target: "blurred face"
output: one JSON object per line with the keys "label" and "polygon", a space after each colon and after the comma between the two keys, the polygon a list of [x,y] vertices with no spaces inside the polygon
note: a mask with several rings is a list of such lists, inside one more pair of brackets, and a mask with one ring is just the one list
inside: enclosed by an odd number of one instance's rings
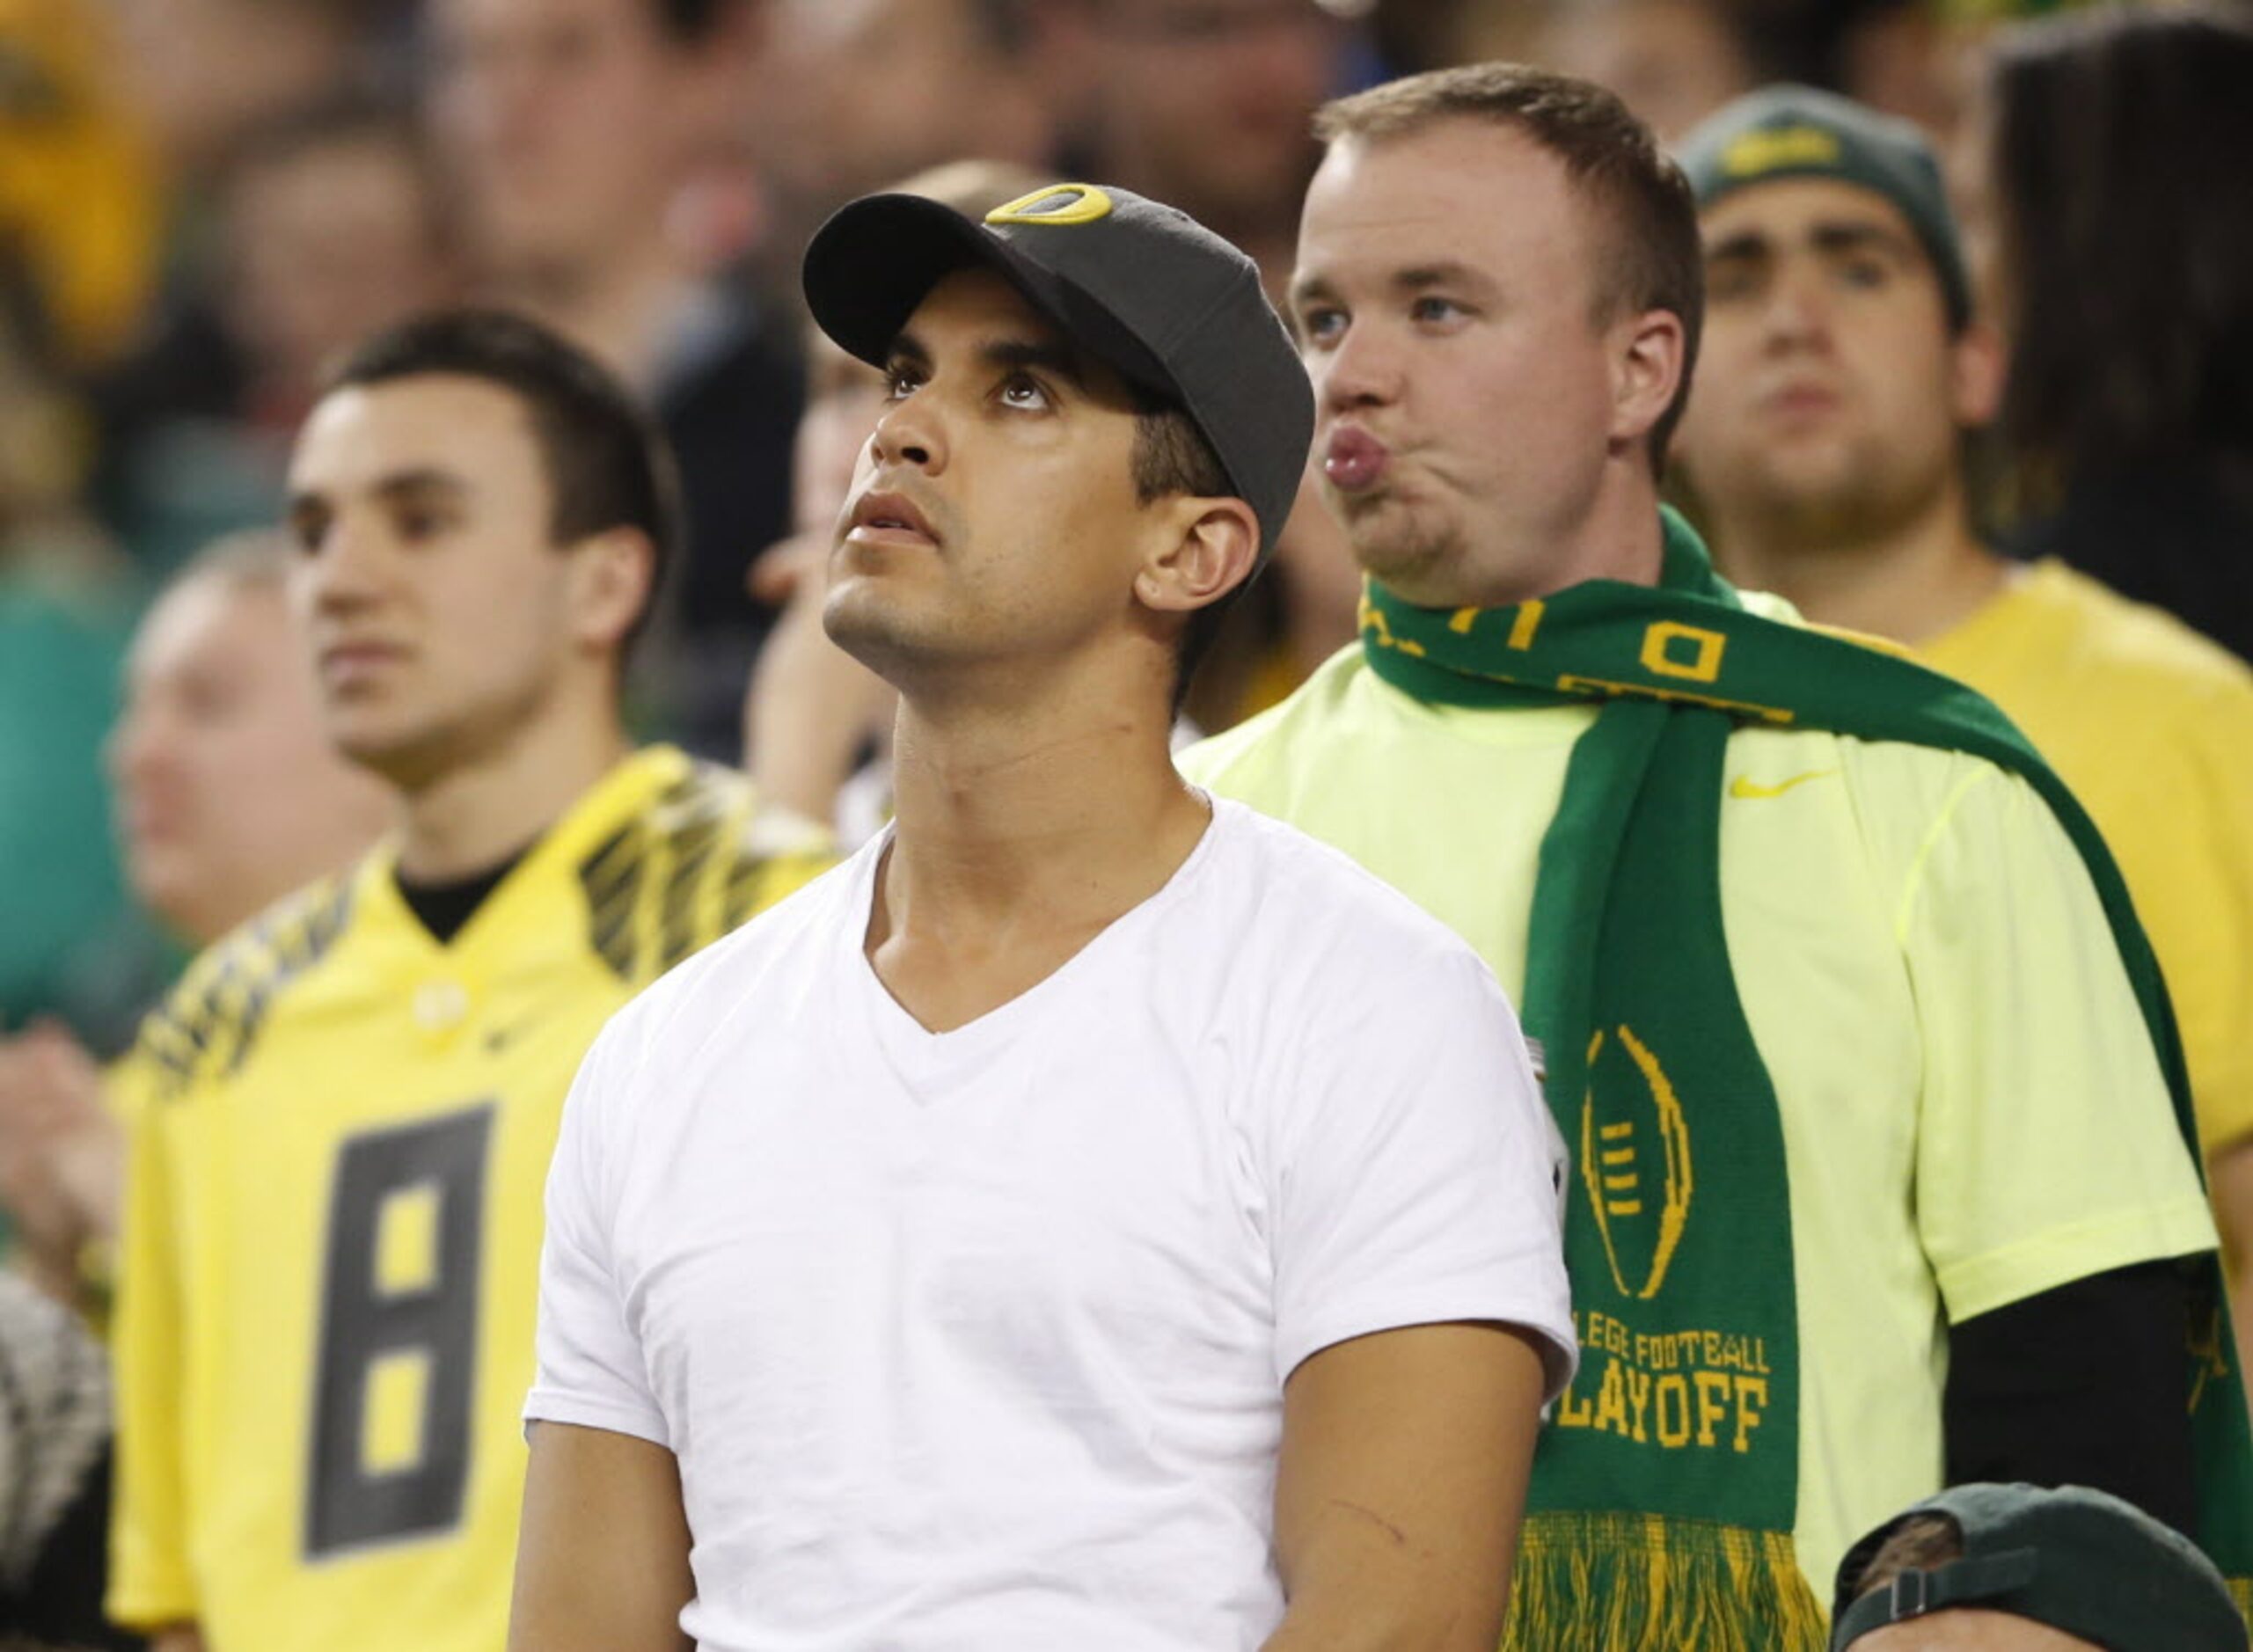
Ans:
{"label": "blurred face", "polygon": [[2098,1652],[2096,1643],[2012,1614],[1974,1608],[1953,1608],[1881,1628],[1857,1637],[1852,1643],[1852,1652]]}
{"label": "blurred face", "polygon": [[794,441],[794,508],[801,533],[829,529],[852,492],[856,473],[871,434],[885,410],[889,389],[883,373],[843,351],[817,329],[807,329],[807,400]]}
{"label": "blurred face", "polygon": [[1596,229],[1557,160],[1515,131],[1487,121],[1449,119],[1407,137],[1333,144],[1307,194],[1291,302],[1319,405],[1315,449],[1328,501],[1342,522],[1360,566],[1409,600],[1435,605],[1520,601],[1590,576],[1574,563],[1569,537],[1591,508],[1607,457],[1620,441],[1614,385],[1619,325],[1598,322]]}
{"label": "blurred face", "polygon": [[1991,414],[1977,370],[1983,339],[1951,337],[1940,281],[1904,215],[1875,192],[1827,179],[1787,179],[1740,189],[1719,200],[1701,218],[1708,274],[1707,318],[1698,377],[1678,439],[1678,451],[1701,493],[1724,523],[1734,518],[1809,545],[1882,532],[1918,518],[1955,485],[1960,429]]}
{"label": "blurred face", "polygon": [[571,267],[605,257],[622,241],[638,245],[655,231],[685,163],[690,66],[662,33],[654,0],[435,0],[431,16],[438,51],[432,105],[435,131],[464,192],[464,222],[482,238],[486,259],[503,272]]}
{"label": "blurred face", "polygon": [[324,717],[332,739],[347,756],[410,791],[486,760],[557,706],[575,660],[600,642],[585,632],[582,559],[594,542],[560,548],[552,541],[550,490],[527,410],[512,392],[475,378],[435,374],[340,390],[321,400],[303,431],[289,469],[289,530],[297,547],[290,592],[312,652]]}
{"label": "blurred face", "polygon": [[1105,0],[1099,11],[1099,60],[1094,84],[1106,161],[1122,183],[1237,233],[1289,216],[1317,156],[1308,130],[1314,110],[1335,89],[1342,34],[1339,25],[1313,0]]}
{"label": "blurred face", "polygon": [[1015,661],[1047,669],[1128,624],[1137,571],[1157,513],[1138,506],[1130,477],[1135,406],[1116,376],[1081,357],[998,276],[977,270],[953,274],[936,287],[911,318],[887,365],[888,403],[860,462],[832,557],[824,623],[838,644],[885,675]]}
{"label": "blurred face", "polygon": [[1708,0],[1619,0],[1613,4],[1565,8],[1540,34],[1536,60],[1552,69],[1594,82],[1613,91],[1666,143],[1678,138],[1733,98],[1751,89],[1756,81],[1724,14]]}
{"label": "blurred face", "polygon": [[977,0],[786,0],[772,12],[774,34],[767,78],[752,114],[762,158],[786,175],[792,188],[822,203],[835,203],[936,164],[968,157],[1034,162],[1042,158],[1050,139],[1036,74],[1006,53],[980,27]]}
{"label": "blurred face", "polygon": [[228,199],[227,230],[236,278],[226,296],[233,326],[271,379],[291,390],[309,386],[327,357],[410,313],[441,303],[447,294],[449,274],[423,178],[411,156],[397,143],[374,135],[322,146],[252,168],[238,179]]}
{"label": "blurred face", "polygon": [[279,587],[214,574],[191,576],[164,596],[143,623],[128,662],[126,707],[108,749],[129,876],[137,896],[179,935],[200,945],[215,939],[293,888],[346,863],[368,845],[390,817],[391,793],[372,777],[346,763],[331,747],[321,727],[311,675]]}

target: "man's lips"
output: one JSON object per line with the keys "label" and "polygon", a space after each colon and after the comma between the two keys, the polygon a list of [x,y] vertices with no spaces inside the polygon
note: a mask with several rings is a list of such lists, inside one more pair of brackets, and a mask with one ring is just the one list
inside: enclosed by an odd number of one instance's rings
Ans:
{"label": "man's lips", "polygon": [[341,684],[367,679],[405,657],[406,650],[399,646],[383,642],[362,640],[333,644],[322,648],[318,655],[320,672],[325,680]]}
{"label": "man's lips", "polygon": [[1390,460],[1390,450],[1381,441],[1360,427],[1348,426],[1338,428],[1331,435],[1324,451],[1322,464],[1324,477],[1334,486],[1343,491],[1352,492],[1371,486],[1380,479]]}
{"label": "man's lips", "polygon": [[909,545],[923,547],[935,547],[940,541],[922,511],[904,495],[893,493],[874,493],[863,495],[852,507],[846,538],[862,543]]}
{"label": "man's lips", "polygon": [[1799,420],[1827,414],[1840,406],[1841,398],[1838,392],[1821,385],[1813,384],[1791,384],[1778,387],[1761,398],[1760,406],[1764,412],[1784,420]]}

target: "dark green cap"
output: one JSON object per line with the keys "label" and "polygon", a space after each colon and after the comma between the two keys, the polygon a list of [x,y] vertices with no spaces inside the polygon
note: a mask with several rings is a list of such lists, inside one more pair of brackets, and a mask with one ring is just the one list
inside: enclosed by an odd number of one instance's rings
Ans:
{"label": "dark green cap", "polygon": [[[2220,1573],[2190,1540],[2132,1505],[2104,1493],[2080,1487],[2045,1489],[2025,1485],[1971,1484],[1949,1489],[1890,1520],[1858,1542],[1840,1564],[1832,1652],[1844,1652],[1859,1638],[1885,1626],[1951,1607],[1982,1608],[2042,1623],[2114,1652],[2248,1652],[2248,1631]],[[1920,1514],[1945,1514],[1961,1531],[1962,1557],[1928,1570],[1907,1571],[1856,1599],[1856,1585],[1884,1543],[1904,1522]]]}
{"label": "dark green cap", "polygon": [[1888,199],[1907,219],[1938,274],[1952,327],[1961,327],[1971,315],[1970,289],[1957,229],[1935,151],[1916,127],[1832,93],[1797,84],[1778,84],[1741,97],[1703,121],[1683,140],[1678,155],[1701,209],[1745,186],[1796,176],[1830,179],[1865,187]]}

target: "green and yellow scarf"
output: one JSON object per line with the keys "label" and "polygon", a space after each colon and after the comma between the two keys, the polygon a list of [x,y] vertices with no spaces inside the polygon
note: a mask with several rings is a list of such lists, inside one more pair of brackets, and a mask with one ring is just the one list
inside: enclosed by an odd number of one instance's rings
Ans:
{"label": "green and yellow scarf", "polygon": [[[1777,1100],[1738,999],[1722,917],[1718,850],[1725,747],[1736,727],[1760,723],[1964,751],[2024,778],[2048,803],[2086,862],[2137,993],[2187,1141],[2194,1144],[2182,1053],[2158,969],[2109,852],[2080,806],[2004,714],[1968,687],[1877,649],[1751,614],[1715,572],[1693,530],[1669,509],[1657,588],[1598,580],[1508,609],[1425,610],[1372,584],[1362,614],[1364,652],[1374,673],[1421,701],[1496,708],[1593,701],[1601,713],[1572,750],[1560,807],[1542,844],[1530,927],[1523,1020],[1547,1050],[1547,1098],[1576,1159],[1565,1242],[1584,1334],[1584,1371],[1542,1436],[1505,1645],[1534,1652],[1569,1648],[1696,1648],[1701,1652],[1819,1652],[1825,1618],[1794,1557],[1800,1379],[1789,1195]],[[2253,1578],[2253,1440],[2222,1315],[2219,1268],[2206,1265],[2195,1314],[2192,1412],[2198,1434],[2204,1544],[2232,1580]],[[1685,1112],[1698,1118],[1694,1163]],[[1701,1221],[1684,1221],[1694,1185]]]}

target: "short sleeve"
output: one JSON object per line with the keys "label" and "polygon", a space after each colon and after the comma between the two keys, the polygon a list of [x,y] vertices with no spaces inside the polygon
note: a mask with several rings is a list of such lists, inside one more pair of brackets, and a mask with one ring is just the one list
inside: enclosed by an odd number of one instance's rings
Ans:
{"label": "short sleeve", "polygon": [[559,1422],[627,1435],[669,1447],[669,1429],[647,1383],[646,1364],[619,1290],[613,1251],[616,1173],[610,1124],[625,1111],[635,1075],[628,1032],[630,1013],[608,1027],[587,1056],[567,1098],[545,1191],[545,1233],[541,1259],[535,1381],[523,1410],[526,1422]]}
{"label": "short sleeve", "polygon": [[1451,939],[1415,969],[1384,970],[1381,987],[1323,1022],[1321,1035],[1308,1047],[1278,1130],[1270,1195],[1276,1286],[1276,1356],[1279,1378],[1325,1347],[1377,1331],[1450,1321],[1504,1322],[1540,1340],[1549,1399],[1569,1381],[1578,1356],[1561,1243],[1563,1146],[1541,1100],[1513,1010],[1485,965]]}
{"label": "short sleeve", "polygon": [[2140,1011],[2086,866],[2052,813],[2024,780],[1983,764],[1967,770],[1934,826],[1899,908],[1900,932],[1923,1034],[1925,1066],[1916,1171],[1917,1223],[1950,1320],[1958,1322],[2100,1271],[2214,1248],[2215,1232]]}

